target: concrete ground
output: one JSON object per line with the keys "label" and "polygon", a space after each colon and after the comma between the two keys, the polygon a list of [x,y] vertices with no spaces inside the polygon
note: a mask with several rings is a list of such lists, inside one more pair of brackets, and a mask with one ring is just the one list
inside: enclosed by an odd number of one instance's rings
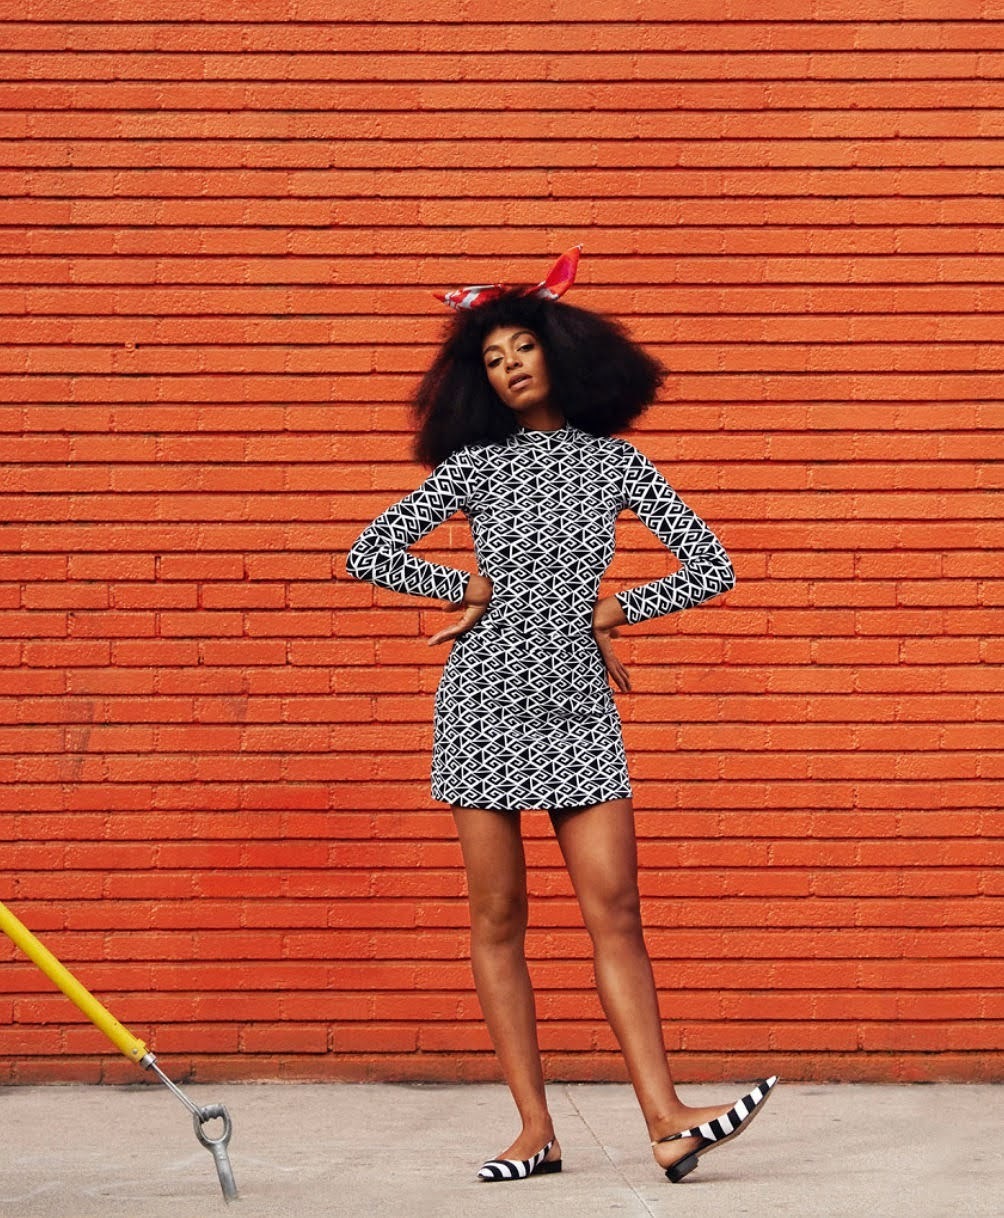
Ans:
{"label": "concrete ground", "polygon": [[[796,1215],[800,1218],[977,1218],[1004,1214],[1004,1088],[992,1085],[793,1085],[782,1080],[761,1114],[743,1135],[704,1156],[684,1182],[672,1185],[654,1163],[633,1094],[626,1085],[556,1084],[548,1089],[565,1162],[563,1173],[500,1184],[478,1182],[478,1165],[509,1143],[515,1129],[512,1102],[502,1086],[220,1084],[185,1087],[196,1104],[225,1103],[234,1121],[230,1157],[240,1197],[226,1206],[210,1153],[196,1142],[191,1116],[163,1086],[61,1086],[0,1089],[0,1214],[5,1218],[199,1218],[228,1213],[243,1218],[468,1218],[685,1216]],[[754,1079],[729,1086],[681,1086],[681,1095],[690,1105],[731,1104]]]}

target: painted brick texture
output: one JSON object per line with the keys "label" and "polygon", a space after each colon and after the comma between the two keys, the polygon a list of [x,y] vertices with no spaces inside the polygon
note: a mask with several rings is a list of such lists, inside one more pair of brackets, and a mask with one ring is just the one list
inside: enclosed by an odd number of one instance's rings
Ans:
{"label": "painted brick texture", "polygon": [[[575,303],[618,315],[673,368],[662,399],[630,436],[722,538],[737,567],[737,588],[701,609],[622,630],[618,645],[635,687],[618,698],[636,793],[645,915],[677,1079],[889,1079],[1000,1079],[1004,999],[1002,960],[1002,389],[1004,286],[1004,7],[985,1],[619,0],[444,4],[202,0],[3,0],[0,60],[0,445],[0,897],[151,1047],[187,1078],[496,1079],[469,973],[464,877],[449,810],[428,798],[432,697],[446,653],[425,646],[449,611],[347,578],[343,555],[363,525],[428,472],[408,460],[409,396],[434,350],[443,315],[430,290],[502,278],[535,282],[561,249],[585,243]],[[525,817],[533,904],[529,946],[550,1077],[621,1080],[623,1068],[593,992],[589,944],[544,813]],[[0,944],[0,1080],[134,1079],[134,1069],[7,943]],[[603,594],[667,573],[674,560],[626,513]],[[473,570],[469,532],[458,516],[415,551]]]}

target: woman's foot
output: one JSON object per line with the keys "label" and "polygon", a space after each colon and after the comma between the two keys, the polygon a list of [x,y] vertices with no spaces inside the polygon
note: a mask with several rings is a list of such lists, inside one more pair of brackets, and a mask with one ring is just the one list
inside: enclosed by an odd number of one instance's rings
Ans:
{"label": "woman's foot", "polygon": [[[777,1075],[756,1083],[752,1090],[728,1107],[722,1108],[717,1106],[693,1107],[684,1105],[654,1122],[653,1154],[660,1166],[667,1170],[667,1174],[675,1183],[696,1166],[696,1156],[731,1139],[743,1130],[760,1110],[778,1082]],[[661,1141],[671,1135],[700,1127],[704,1127],[692,1136]]]}
{"label": "woman's foot", "polygon": [[[562,1171],[561,1150],[552,1132],[543,1142],[539,1136],[524,1130],[510,1148],[495,1158],[484,1163],[478,1173],[480,1179],[488,1182],[526,1178],[538,1173],[543,1174],[556,1173]],[[526,1151],[525,1146],[533,1146],[532,1150]]]}
{"label": "woman's foot", "polygon": [[[553,1162],[561,1158],[561,1148],[554,1134],[553,1125],[540,1129],[523,1129],[514,1142],[495,1159],[526,1160],[537,1154],[548,1142],[553,1142],[543,1162]],[[686,1124],[679,1128],[687,1128]]]}
{"label": "woman's foot", "polygon": [[728,1112],[732,1104],[700,1107],[681,1106],[679,1110],[663,1119],[654,1126],[651,1137],[657,1144],[653,1146],[653,1154],[660,1167],[664,1169],[686,1157],[705,1140],[699,1136],[694,1136],[661,1143],[657,1140],[669,1134],[688,1129],[707,1122]]}

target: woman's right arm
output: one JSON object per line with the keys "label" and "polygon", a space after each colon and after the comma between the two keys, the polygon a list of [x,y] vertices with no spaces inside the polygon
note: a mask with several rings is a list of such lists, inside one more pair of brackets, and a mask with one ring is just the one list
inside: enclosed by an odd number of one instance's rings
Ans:
{"label": "woman's right arm", "polygon": [[433,562],[409,552],[408,547],[465,507],[467,499],[467,465],[458,451],[442,461],[417,488],[387,508],[363,529],[350,548],[346,561],[346,570],[350,576],[402,593],[443,599],[454,604],[463,600],[471,576],[470,572]]}

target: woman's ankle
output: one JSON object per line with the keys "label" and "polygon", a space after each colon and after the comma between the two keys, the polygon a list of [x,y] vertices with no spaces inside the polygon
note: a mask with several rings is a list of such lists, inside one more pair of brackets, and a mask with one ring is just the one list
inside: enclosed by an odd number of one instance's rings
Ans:
{"label": "woman's ankle", "polygon": [[669,1132],[673,1132],[689,1124],[688,1116],[692,1109],[682,1103],[672,1105],[661,1105],[659,1111],[646,1118],[646,1123],[649,1133],[650,1139],[655,1140]]}
{"label": "woman's ankle", "polygon": [[553,1120],[548,1112],[524,1118],[522,1122],[522,1133],[540,1141],[542,1145],[555,1137]]}

